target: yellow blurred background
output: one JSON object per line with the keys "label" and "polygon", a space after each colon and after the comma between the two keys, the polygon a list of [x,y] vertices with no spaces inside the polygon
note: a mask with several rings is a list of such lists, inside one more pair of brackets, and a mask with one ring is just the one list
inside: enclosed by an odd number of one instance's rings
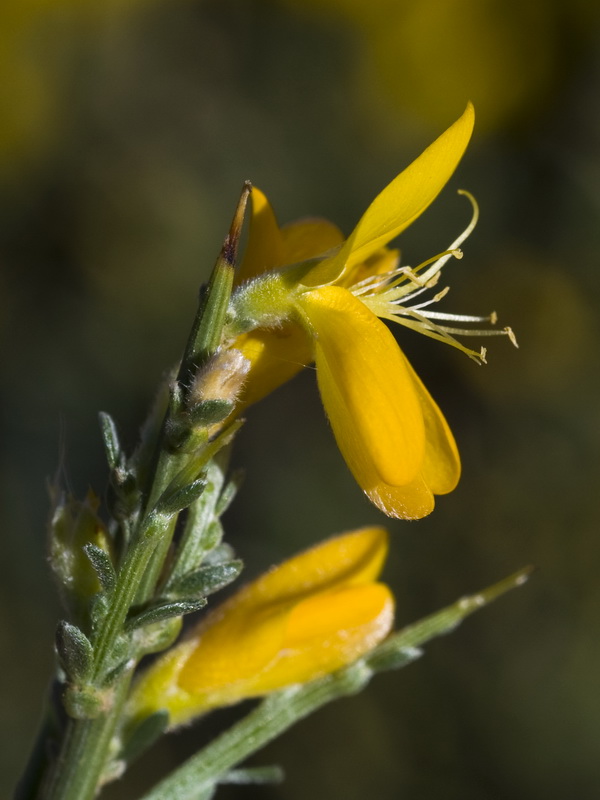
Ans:
{"label": "yellow blurred background", "polygon": [[[102,489],[106,477],[95,413],[101,409],[113,413],[131,446],[156,382],[181,351],[195,307],[198,287],[212,266],[245,178],[267,191],[282,223],[308,214],[328,216],[348,232],[374,195],[474,100],[478,119],[474,140],[451,186],[401,240],[405,260],[414,265],[446,247],[470,216],[456,188],[473,191],[481,205],[482,222],[464,248],[465,259],[447,267],[451,311],[482,313],[495,309],[519,334],[519,352],[502,339],[489,342],[488,366],[480,369],[456,352],[402,330],[401,344],[448,416],[462,451],[464,472],[460,486],[422,523],[392,523],[392,552],[386,577],[398,598],[398,624],[409,622],[528,563],[539,567],[529,585],[472,619],[406,671],[381,677],[360,697],[326,708],[256,757],[254,764],[283,763],[288,779],[281,787],[224,787],[221,797],[351,800],[367,797],[454,800],[586,800],[597,796],[600,710],[599,452],[600,296],[600,5],[590,0],[104,0],[5,0],[0,9],[0,388],[2,407],[1,511],[5,545],[0,593],[1,701],[4,733],[0,759],[0,796],[7,796],[26,758],[52,664],[53,631],[60,612],[45,560],[46,481],[58,472],[75,493]],[[233,459],[247,470],[247,481],[225,521],[230,538],[250,575],[327,535],[382,518],[360,495],[337,452],[323,417],[311,369],[250,412]],[[110,800],[136,797],[156,776],[191,752],[239,712],[220,713],[169,740],[105,795]]]}

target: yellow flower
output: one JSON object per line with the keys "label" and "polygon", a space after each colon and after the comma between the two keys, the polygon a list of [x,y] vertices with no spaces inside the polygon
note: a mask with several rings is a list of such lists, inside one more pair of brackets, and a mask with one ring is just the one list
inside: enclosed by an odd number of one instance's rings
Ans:
{"label": "yellow flower", "polygon": [[[435,495],[454,490],[460,475],[460,462],[456,444],[443,415],[407,361],[381,318],[394,321],[456,346],[475,360],[484,360],[485,351],[475,352],[460,344],[452,334],[480,334],[484,331],[468,331],[438,324],[435,320],[495,322],[495,318],[444,314],[428,308],[446,293],[413,305],[412,301],[437,282],[443,265],[453,256],[461,258],[459,247],[476,223],[477,209],[473,199],[473,221],[448,250],[413,269],[399,266],[398,252],[385,247],[429,206],[453,173],[466,148],[472,132],[475,114],[470,103],[462,116],[376,197],[347,239],[326,221],[309,220],[280,229],[263,193],[255,191],[249,244],[232,304],[231,342],[252,363],[243,405],[256,401],[292,376],[303,366],[314,360],[322,400],[339,447],[353,475],[373,503],[392,518],[418,519],[433,511]],[[489,333],[511,333],[508,329]]]}
{"label": "yellow flower", "polygon": [[202,620],[181,643],[164,655],[144,674],[134,690],[129,706],[129,716],[139,719],[160,709],[169,710],[171,725],[181,724],[213,708],[230,704],[299,683],[305,683],[332,672],[354,661],[377,645],[389,632],[393,623],[394,604],[391,593],[385,585],[375,581],[381,570],[387,551],[387,533],[381,528],[362,529],[335,537],[283,563],[244,588]]}

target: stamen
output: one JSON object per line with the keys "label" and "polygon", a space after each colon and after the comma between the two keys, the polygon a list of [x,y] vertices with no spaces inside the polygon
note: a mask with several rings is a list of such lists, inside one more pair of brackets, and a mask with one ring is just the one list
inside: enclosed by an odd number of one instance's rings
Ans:
{"label": "stamen", "polygon": [[[451,287],[447,286],[432,298],[431,299],[420,304],[411,306],[412,309],[417,309],[419,310],[439,301],[448,294]],[[426,316],[436,316],[441,312],[428,312]]]}
{"label": "stamen", "polygon": [[471,203],[473,212],[471,220],[468,226],[450,246],[445,254],[431,266],[429,270],[421,277],[427,279],[439,272],[458,248],[460,244],[465,241],[474,229],[478,221],[479,215],[479,208],[477,203],[472,194],[465,190],[459,190],[458,193],[465,196]]}
{"label": "stamen", "polygon": [[[440,319],[449,321],[472,322],[476,323],[481,322],[487,322],[493,325],[497,322],[497,316],[495,313],[485,316],[466,315],[432,311],[429,311],[424,315],[430,318]],[[419,308],[419,306],[412,306],[412,308]]]}
{"label": "stamen", "polygon": [[[423,262],[413,269],[409,267],[400,268],[396,272],[404,272],[408,278],[418,286],[425,286],[433,276],[437,274],[443,265],[450,257],[454,257],[459,260],[463,258],[463,253],[460,249],[451,247],[447,250],[442,252]],[[431,264],[440,263],[440,267],[433,273],[429,275],[429,270],[423,275],[418,275],[418,271]],[[402,275],[388,285],[391,288],[400,285],[404,280],[404,275]]]}
{"label": "stamen", "polygon": [[459,349],[479,364],[486,362],[486,348],[482,347],[479,351],[467,348],[455,336],[508,336],[513,345],[518,346],[514,334],[508,326],[501,330],[473,329],[437,324],[434,320],[463,323],[486,323],[492,325],[497,324],[497,315],[495,311],[486,316],[459,314],[430,310],[430,306],[437,303],[447,295],[450,287],[445,287],[432,298],[410,305],[419,296],[435,286],[439,279],[441,270],[450,258],[462,258],[463,254],[459,247],[472,232],[477,223],[479,214],[477,202],[469,192],[462,190],[458,193],[466,196],[472,206],[471,222],[447,250],[423,262],[414,268],[404,266],[383,274],[371,276],[348,288],[378,317],[402,325]]}

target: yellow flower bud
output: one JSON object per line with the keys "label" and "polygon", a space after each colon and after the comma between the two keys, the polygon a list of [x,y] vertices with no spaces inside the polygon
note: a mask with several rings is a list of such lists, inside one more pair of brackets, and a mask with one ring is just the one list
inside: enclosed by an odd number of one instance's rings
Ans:
{"label": "yellow flower bud", "polygon": [[333,538],[285,562],[243,588],[225,603],[204,618],[181,643],[163,656],[143,675],[134,690],[129,706],[129,716],[139,719],[161,709],[169,710],[172,725],[181,724],[211,709],[268,693],[294,684],[307,682],[342,668],[373,648],[387,635],[393,623],[394,603],[389,587],[375,581],[381,570],[387,550],[387,532],[374,527],[362,529]]}

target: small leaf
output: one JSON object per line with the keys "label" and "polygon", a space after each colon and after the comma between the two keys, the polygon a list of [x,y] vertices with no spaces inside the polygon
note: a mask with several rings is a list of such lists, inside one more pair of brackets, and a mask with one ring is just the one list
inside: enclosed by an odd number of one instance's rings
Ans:
{"label": "small leaf", "polygon": [[224,399],[217,398],[206,400],[195,405],[189,410],[189,416],[191,423],[195,426],[207,426],[216,423],[221,422],[227,418],[234,408],[234,403]]}
{"label": "small leaf", "polygon": [[85,679],[90,673],[93,665],[93,648],[87,636],[77,627],[63,620],[58,625],[55,638],[56,648],[60,662],[69,680],[73,681]]}
{"label": "small leaf", "polygon": [[199,599],[186,600],[158,603],[147,608],[132,617],[127,621],[125,626],[126,630],[131,631],[142,626],[152,624],[199,610],[205,606],[207,601],[204,597]]}
{"label": "small leaf", "polygon": [[223,490],[216,505],[215,512],[215,516],[220,517],[228,508],[238,491],[244,479],[245,474],[243,470],[235,470],[230,480]]}
{"label": "small leaf", "polygon": [[175,514],[186,508],[199,498],[205,488],[206,484],[204,477],[199,477],[191,483],[181,487],[172,488],[168,487],[159,500],[156,507],[158,513],[170,515]]}
{"label": "small leaf", "polygon": [[411,663],[419,658],[423,655],[423,651],[414,647],[406,647],[398,646],[392,639],[388,642],[385,641],[374,650],[363,658],[365,663],[376,672],[401,668]]}
{"label": "small leaf", "polygon": [[227,543],[223,542],[212,549],[207,555],[205,561],[206,565],[217,565],[232,560],[235,554],[233,548]]}
{"label": "small leaf", "polygon": [[237,769],[231,770],[218,780],[219,784],[235,784],[239,785],[250,784],[278,784],[284,781],[285,777],[285,773],[281,767],[277,765],[269,766]]}
{"label": "small leaf", "polygon": [[130,763],[156,742],[156,740],[166,731],[169,721],[169,713],[165,710],[160,710],[144,718],[128,735],[125,741],[120,757],[124,762]]}
{"label": "small leaf", "polygon": [[169,596],[190,596],[199,595],[206,596],[223,588],[236,579],[243,569],[243,561],[236,559],[219,564],[204,566],[197,570],[184,575],[169,587]]}
{"label": "small leaf", "polygon": [[222,540],[224,533],[223,527],[221,523],[218,519],[216,519],[208,525],[204,537],[203,543],[206,553],[209,553],[219,546]]}
{"label": "small leaf", "polygon": [[109,467],[113,470],[117,468],[123,461],[123,455],[120,444],[117,429],[113,419],[108,413],[100,411],[99,418],[106,457]]}
{"label": "small leaf", "polygon": [[91,543],[87,543],[83,548],[96,573],[103,588],[106,592],[110,592],[114,587],[116,580],[116,573],[111,559],[108,553],[101,548]]}

